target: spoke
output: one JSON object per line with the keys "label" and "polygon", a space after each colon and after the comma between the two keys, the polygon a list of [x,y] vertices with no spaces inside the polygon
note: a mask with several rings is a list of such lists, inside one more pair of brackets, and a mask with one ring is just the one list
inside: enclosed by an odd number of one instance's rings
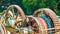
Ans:
{"label": "spoke", "polygon": [[38,26],[37,23],[35,23],[31,26],[36,27]]}
{"label": "spoke", "polygon": [[14,11],[14,7],[12,7],[12,8],[13,18],[15,14]]}

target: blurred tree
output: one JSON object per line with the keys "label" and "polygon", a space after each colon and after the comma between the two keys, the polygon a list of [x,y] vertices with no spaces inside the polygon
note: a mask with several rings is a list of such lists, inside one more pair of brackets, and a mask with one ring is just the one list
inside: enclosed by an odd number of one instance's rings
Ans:
{"label": "blurred tree", "polygon": [[[59,12],[60,14],[60,0],[0,0],[0,9],[2,9],[2,10],[6,9],[9,5],[16,4],[20,6],[21,6],[21,7],[24,11],[26,15],[31,15],[35,12],[34,11],[40,8],[49,8],[53,10],[55,10],[53,11],[57,13],[56,14],[60,15]],[[1,13],[1,10],[0,11]]]}
{"label": "blurred tree", "polygon": [[[26,8],[26,12],[25,12],[28,16],[30,14],[31,15],[34,11],[33,12],[34,8],[33,8],[36,4],[37,6],[37,0],[22,0],[22,2],[25,8]],[[33,10],[32,11],[32,9],[33,9]]]}
{"label": "blurred tree", "polygon": [[51,1],[47,0],[23,0],[22,2],[25,7],[27,11],[26,10],[26,14],[31,14],[36,10],[40,8],[49,8],[55,11],[56,13],[57,11],[57,7],[58,3],[54,0],[49,0]]}

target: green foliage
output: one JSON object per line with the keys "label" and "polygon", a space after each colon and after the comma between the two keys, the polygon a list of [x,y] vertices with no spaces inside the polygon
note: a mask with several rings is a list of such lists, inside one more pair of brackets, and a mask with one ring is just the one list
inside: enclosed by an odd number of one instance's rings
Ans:
{"label": "green foliage", "polygon": [[57,13],[58,13],[58,12],[57,8],[58,4],[56,1],[58,0],[49,0],[51,1],[47,0],[23,0],[22,2],[24,5],[26,9],[26,13],[29,14],[31,14],[36,10],[40,8],[49,8],[53,10]]}
{"label": "green foliage", "polygon": [[36,6],[37,4],[37,0],[22,0],[22,2],[23,4],[26,9],[26,13],[27,15],[32,14],[33,10],[32,12],[32,7]]}
{"label": "green foliage", "polygon": [[[60,13],[60,10],[57,9],[60,9],[59,7],[60,7],[60,0],[8,0],[8,2],[6,2],[2,0],[0,1],[0,8],[2,5],[11,5],[11,4],[17,4],[17,5],[20,5],[23,9],[26,15],[30,15],[33,14],[35,10],[39,9],[39,8],[49,8],[55,11],[54,12],[58,15],[60,15],[59,13]],[[1,8],[0,9],[1,9]]]}
{"label": "green foliage", "polygon": [[39,3],[39,7],[42,8],[46,7],[45,3]]}

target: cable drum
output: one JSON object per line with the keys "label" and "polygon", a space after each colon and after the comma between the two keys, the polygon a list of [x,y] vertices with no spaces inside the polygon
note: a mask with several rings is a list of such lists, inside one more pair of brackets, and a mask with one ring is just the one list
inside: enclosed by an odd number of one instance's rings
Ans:
{"label": "cable drum", "polygon": [[43,19],[39,17],[40,18],[36,18],[41,22],[43,28],[42,31],[43,29],[43,34],[48,34],[48,30],[45,30],[49,28],[48,27],[44,19]]}
{"label": "cable drum", "polygon": [[[47,17],[45,15],[41,15],[43,16],[39,16],[45,20],[48,27],[49,28],[54,28],[52,24],[51,25],[51,20]],[[48,34],[52,34],[52,30],[49,30],[50,33]]]}

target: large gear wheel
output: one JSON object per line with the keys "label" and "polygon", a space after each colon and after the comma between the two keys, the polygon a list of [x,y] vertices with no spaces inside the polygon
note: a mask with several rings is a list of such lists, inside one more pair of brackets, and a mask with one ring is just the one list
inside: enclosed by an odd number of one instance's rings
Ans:
{"label": "large gear wheel", "polygon": [[[22,21],[26,20],[25,19],[25,16],[24,11],[21,9],[22,8],[17,5],[12,5],[8,7],[6,11],[8,12],[11,8],[13,12],[15,10],[13,10],[15,7],[18,11],[20,15],[21,13]],[[17,18],[17,15],[16,16]]]}
{"label": "large gear wheel", "polygon": [[[3,23],[6,28],[7,31],[9,31],[9,32],[13,32],[13,31],[16,32],[17,30],[16,30],[17,25],[16,25],[18,22],[20,23],[21,22],[21,27],[25,20],[25,15],[24,12],[21,7],[18,6],[18,5],[12,5],[10,6],[5,10],[5,12],[2,13],[3,18],[4,16],[5,24]],[[17,11],[17,13],[15,11]],[[6,24],[6,25],[5,25]]]}
{"label": "large gear wheel", "polygon": [[[41,15],[43,14],[48,15],[51,21],[54,25],[54,26],[57,30],[60,26],[58,19],[58,18],[54,12],[48,8],[44,8],[40,9],[37,9],[39,10],[35,11],[34,15],[33,13],[34,17],[42,16]],[[55,31],[56,31],[56,30],[55,29]]]}

